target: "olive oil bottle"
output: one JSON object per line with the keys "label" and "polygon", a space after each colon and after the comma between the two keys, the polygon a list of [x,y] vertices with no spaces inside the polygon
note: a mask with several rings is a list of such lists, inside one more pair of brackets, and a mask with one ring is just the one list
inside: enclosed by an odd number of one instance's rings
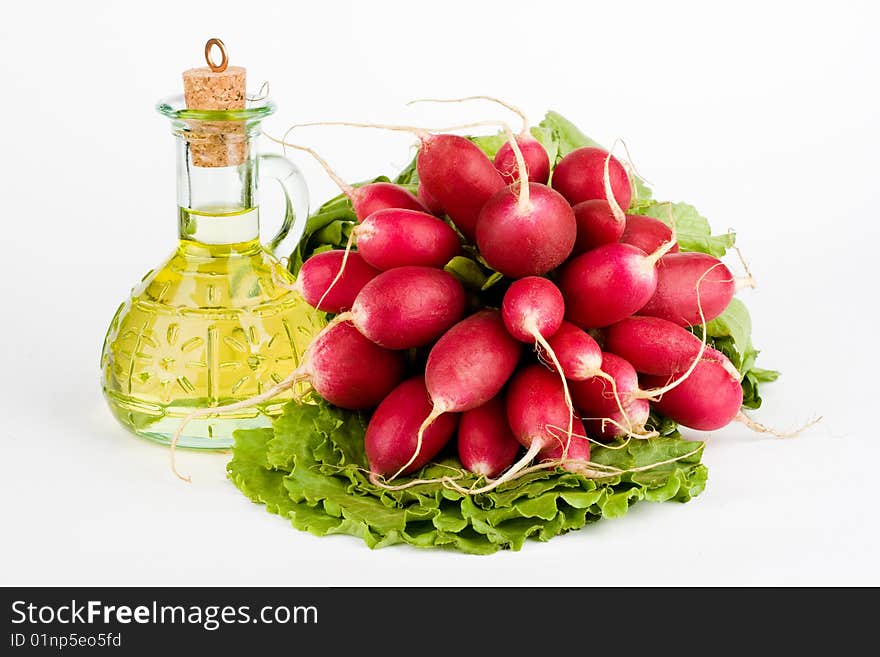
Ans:
{"label": "olive oil bottle", "polygon": [[[247,399],[280,382],[298,366],[308,344],[323,325],[323,318],[290,288],[294,280],[275,253],[288,252],[300,235],[308,212],[307,191],[300,171],[284,157],[255,153],[261,120],[275,109],[268,99],[247,101],[239,108],[194,110],[189,98],[177,97],[159,103],[157,109],[172,121],[177,147],[178,245],[170,257],[144,277],[114,315],[105,339],[101,362],[103,392],[114,415],[124,426],[141,436],[167,444],[186,415],[197,408],[215,407]],[[198,448],[229,448],[235,429],[265,426],[291,396],[291,390],[262,405],[191,421],[178,444]],[[278,179],[286,195],[288,212],[280,232],[266,247],[259,239],[258,181],[261,175]],[[213,67],[207,83],[227,84],[229,78]]]}

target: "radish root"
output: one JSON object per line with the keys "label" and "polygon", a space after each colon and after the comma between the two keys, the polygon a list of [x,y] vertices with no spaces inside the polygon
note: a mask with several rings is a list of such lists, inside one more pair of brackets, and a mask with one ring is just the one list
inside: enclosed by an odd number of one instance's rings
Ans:
{"label": "radish root", "polygon": [[[545,441],[534,439],[528,451],[500,477],[483,486],[466,488],[456,482],[462,477],[452,477],[448,476],[426,480],[418,479],[394,486],[384,483],[379,475],[370,474],[371,483],[386,490],[401,490],[418,485],[439,483],[463,495],[476,495],[488,492],[505,483],[513,481],[531,473],[573,465],[580,466],[576,473],[591,479],[600,479],[646,471],[685,459],[697,454],[703,449],[703,445],[682,455],[643,466],[631,468],[622,469],[587,460],[562,458],[543,462],[532,466],[528,465],[546,445]],[[611,447],[601,445],[606,448],[618,449],[623,446]],[[547,428],[556,428],[549,424]],[[584,437],[592,442],[597,441]],[[559,436],[553,436],[558,440]]]}
{"label": "radish root", "polygon": [[482,487],[466,489],[447,478],[443,479],[443,484],[462,494],[469,495],[475,495],[488,492],[496,488],[502,484],[519,478],[527,467],[545,445],[543,441],[534,438],[529,448],[522,458],[514,464],[500,477],[494,480],[490,483]]}
{"label": "radish root", "polygon": [[741,410],[734,419],[756,432],[769,434],[779,438],[790,438],[799,436],[804,431],[822,421],[823,417],[819,415],[794,431],[781,432],[760,423],[752,419]]}
{"label": "radish root", "polygon": [[[386,124],[340,121],[321,121],[292,124],[285,133],[286,136],[293,130],[297,128],[320,126],[341,126],[378,129],[410,133],[415,135],[420,139],[424,140],[433,133],[441,133],[486,126],[498,127],[503,122],[495,121],[482,121],[434,129],[396,124]],[[271,139],[277,143],[286,145],[285,140]]]}
{"label": "radish root", "polygon": [[[698,280],[696,284],[696,290],[697,306],[701,321],[702,332],[701,345],[695,357],[688,368],[680,377],[661,387],[647,390],[641,390],[634,393],[634,397],[656,401],[659,396],[673,389],[685,381],[693,372],[701,360],[707,346],[707,324],[701,302],[701,293],[700,289],[703,281],[708,274],[724,263],[718,262],[703,273]],[[737,379],[740,375],[737,371]]]}
{"label": "radish root", "polygon": [[304,363],[279,383],[264,392],[242,401],[220,406],[195,410],[182,419],[171,441],[169,453],[171,471],[180,479],[191,484],[191,476],[181,474],[178,470],[176,464],[176,448],[184,429],[192,420],[204,417],[209,417],[221,413],[249,408],[253,406],[270,400],[286,390],[292,388],[298,383],[307,379],[308,374]]}
{"label": "radish root", "polygon": [[524,137],[529,135],[529,122],[527,117],[523,111],[517,107],[505,101],[495,97],[486,95],[475,95],[465,97],[448,99],[426,98],[417,99],[410,101],[405,105],[409,106],[419,103],[458,103],[475,100],[485,100],[499,105],[509,110],[518,116],[522,122],[522,127],[519,136]]}
{"label": "radish root", "polygon": [[402,474],[418,457],[421,451],[423,441],[424,433],[438,417],[447,411],[434,406],[429,414],[419,428],[417,435],[416,447],[411,457],[388,481],[392,481]]}
{"label": "radish root", "polygon": [[735,245],[731,247],[736,253],[745,272],[746,276],[744,277],[735,277],[735,292],[745,288],[756,289],[757,287],[757,283],[751,272],[747,262],[744,257],[740,248]]}
{"label": "radish root", "polygon": [[349,235],[342,260],[338,272],[329,284],[317,303],[316,308],[320,309],[327,296],[343,275],[351,250],[357,228],[353,228]]}
{"label": "radish root", "polygon": [[677,244],[677,235],[676,224],[672,210],[672,202],[667,202],[666,204],[669,223],[671,231],[671,235],[669,240],[661,245],[656,251],[647,257],[647,264],[652,267]]}
{"label": "radish root", "polygon": [[502,127],[512,148],[516,160],[519,177],[519,193],[517,205],[517,210],[521,213],[527,213],[531,209],[528,171],[524,157],[517,141],[510,128],[506,123],[501,123]]}
{"label": "radish root", "polygon": [[[195,410],[182,419],[170,443],[169,458],[172,472],[180,479],[187,482],[191,482],[191,477],[180,473],[176,466],[176,449],[184,429],[192,420],[221,413],[250,408],[258,404],[268,401],[284,391],[309,378],[309,365],[310,347],[304,354],[302,364],[284,379],[264,392],[240,401],[220,406],[200,409]],[[314,344],[318,337],[322,335],[339,323],[350,320],[352,316],[349,311],[338,315],[325,326],[313,339],[310,344]]]}
{"label": "radish root", "polygon": [[562,367],[554,351],[548,342],[534,326],[534,322],[529,322],[528,329],[536,341],[536,346],[540,346],[547,354],[550,358],[559,376],[562,383],[564,398],[569,414],[568,427],[567,432],[568,438],[563,450],[563,457],[567,457],[574,426],[574,418],[575,412],[567,381]]}
{"label": "radish root", "polygon": [[262,134],[268,139],[283,146],[284,149],[290,148],[308,153],[317,161],[327,174],[340,189],[350,200],[354,200],[355,188],[341,177],[336,172],[323,157],[320,156],[314,149],[287,141],[288,134],[292,131],[293,127],[287,130],[282,138],[276,138],[263,131]]}
{"label": "radish root", "polygon": [[610,181],[610,175],[609,166],[613,151],[616,145],[620,140],[616,139],[610,150],[609,150],[604,162],[603,180],[606,199],[611,209],[615,220],[620,224],[625,224],[626,220],[625,213],[618,203],[614,195]]}

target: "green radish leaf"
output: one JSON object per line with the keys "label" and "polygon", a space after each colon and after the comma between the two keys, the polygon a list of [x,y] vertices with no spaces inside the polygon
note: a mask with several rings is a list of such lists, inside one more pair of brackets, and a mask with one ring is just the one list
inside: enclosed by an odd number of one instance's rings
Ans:
{"label": "green radish leaf", "polygon": [[740,299],[734,298],[722,314],[707,323],[706,330],[708,335],[712,337],[730,337],[734,341],[734,346],[739,354],[743,355],[752,349],[751,340],[751,318],[744,304]]}
{"label": "green radish leaf", "polygon": [[530,132],[535,139],[540,142],[547,152],[549,157],[549,161],[553,164],[557,161],[559,150],[559,143],[553,130],[540,125],[530,127]]}
{"label": "green radish leaf", "polygon": [[469,258],[462,256],[455,256],[443,269],[457,277],[463,285],[474,290],[482,290],[484,285],[487,281],[488,277],[477,262]]}
{"label": "green radish leaf", "polygon": [[501,147],[507,140],[505,133],[501,131],[493,135],[481,136],[473,136],[468,138],[485,153],[489,159],[493,159]]}
{"label": "green radish leaf", "polygon": [[504,278],[502,273],[496,271],[491,274],[481,287],[481,291],[486,291]]}
{"label": "green radish leaf", "polygon": [[586,135],[570,121],[555,111],[548,111],[539,126],[552,131],[558,146],[558,155],[560,159],[572,151],[586,146],[603,148],[600,144]]}
{"label": "green radish leaf", "polygon": [[763,383],[776,381],[780,375],[780,372],[772,370],[766,370],[766,369],[751,367],[749,373],[757,382],[761,382]]}
{"label": "green radish leaf", "polygon": [[[647,201],[638,203],[629,209],[629,213],[650,216],[659,219],[668,225],[674,224],[678,243],[681,251],[696,251],[706,253],[718,257],[724,256],[727,250],[735,244],[735,234],[731,232],[713,236],[708,220],[704,217],[691,205],[684,203],[677,203],[671,204],[667,202]],[[671,208],[672,220],[670,220],[670,209]]]}

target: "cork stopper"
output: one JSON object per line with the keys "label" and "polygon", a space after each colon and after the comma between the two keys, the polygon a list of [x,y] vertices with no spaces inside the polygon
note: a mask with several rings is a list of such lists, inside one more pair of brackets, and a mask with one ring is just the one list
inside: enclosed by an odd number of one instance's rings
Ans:
{"label": "cork stopper", "polygon": [[[205,58],[208,66],[189,69],[183,72],[185,104],[188,109],[212,110],[228,110],[245,109],[246,97],[246,68],[228,65],[228,57],[223,42],[213,37],[205,44]],[[186,137],[190,144],[192,162],[195,167],[221,167],[239,165],[247,159],[247,142],[244,123],[237,121],[188,121],[189,131]],[[212,51],[215,46],[220,50],[221,62],[216,65],[212,59]]]}

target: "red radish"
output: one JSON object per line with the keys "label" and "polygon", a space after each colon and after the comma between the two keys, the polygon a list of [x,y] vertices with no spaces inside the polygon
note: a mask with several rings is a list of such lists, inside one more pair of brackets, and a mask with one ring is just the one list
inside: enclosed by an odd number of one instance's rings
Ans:
{"label": "red radish", "polygon": [[[655,405],[660,412],[686,427],[706,431],[715,430],[725,426],[738,416],[743,399],[742,389],[738,376],[732,376],[733,366],[713,359],[701,359],[688,377],[680,382],[676,387],[663,393]],[[665,377],[648,376],[644,379],[647,385],[661,386],[669,380]]]}
{"label": "red radish", "polygon": [[436,199],[425,189],[424,185],[420,183],[417,190],[417,197],[420,203],[422,203],[428,210],[432,214],[439,217],[444,217],[445,212]]}
{"label": "red radish", "polygon": [[[411,102],[407,105],[424,102],[441,103],[457,103],[474,100],[486,100],[502,106],[518,115],[522,121],[522,128],[516,136],[516,141],[524,159],[529,181],[546,184],[549,178],[551,166],[548,153],[541,143],[531,135],[528,119],[522,110],[507,102],[491,96],[481,95],[460,98],[444,99],[419,99]],[[496,153],[494,160],[494,166],[502,175],[506,183],[510,184],[519,180],[519,168],[516,155],[510,141],[503,144]]]}
{"label": "red radish", "polygon": [[[376,212],[387,210],[396,210],[422,213],[428,216],[428,210],[411,192],[393,183],[383,182],[371,183],[356,188],[341,178],[317,152],[310,148],[270,137],[269,138],[288,147],[309,153],[324,169],[328,175],[351,201],[354,212],[359,222],[363,222]],[[406,241],[405,236],[397,235],[392,246],[399,249],[398,264],[440,266],[432,264],[441,254],[435,252],[426,258],[425,229],[421,233],[422,242],[415,244],[416,239]],[[357,228],[350,233],[344,256],[335,276],[330,279],[311,305],[320,309],[325,309],[326,301],[333,293],[343,276],[349,261],[349,254],[354,237],[359,233]],[[380,229],[375,228],[375,223],[366,228],[375,243],[384,243],[388,241]],[[370,250],[370,254],[377,254],[374,262],[380,262],[380,256],[388,251],[378,246]],[[443,228],[433,227],[433,235],[442,232],[446,229],[455,237],[454,232],[444,224]],[[444,234],[439,240],[445,243],[449,241],[449,235]],[[436,250],[444,248],[436,241],[433,246]],[[373,264],[380,269],[390,268]]]}
{"label": "red radish", "polygon": [[604,170],[608,160],[610,186],[613,191],[613,196],[620,208],[625,210],[630,206],[632,192],[629,178],[623,165],[607,151],[593,147],[582,147],[571,152],[560,161],[553,173],[552,186],[565,197],[570,204],[575,205],[587,200],[607,198],[604,179]]}
{"label": "red radish", "polygon": [[486,403],[498,394],[517,366],[522,346],[508,335],[498,311],[483,309],[458,323],[446,332],[431,349],[425,367],[425,381],[437,413],[466,411]]}
{"label": "red radish", "polygon": [[502,315],[505,326],[512,336],[522,342],[533,343],[541,337],[548,338],[556,333],[562,323],[565,310],[562,294],[556,286],[548,279],[535,276],[531,276],[515,281],[508,289],[504,296],[502,304]]}
{"label": "red radish", "polygon": [[[523,172],[519,182],[501,190],[489,199],[480,212],[476,228],[476,240],[481,255],[490,266],[503,274],[514,278],[543,275],[562,264],[571,253],[577,234],[577,227],[573,211],[563,197],[546,185],[528,182],[527,177]],[[525,171],[525,164],[521,152],[508,128],[509,143],[513,144],[521,172]]]}
{"label": "red radish", "polygon": [[384,349],[367,339],[348,322],[336,323],[318,336],[310,347],[303,367],[315,391],[331,404],[348,409],[365,409],[375,407],[404,378],[405,360],[402,352]]}
{"label": "red radish", "polygon": [[[524,368],[513,377],[507,393],[506,406],[508,421],[515,437],[528,451],[524,458],[508,472],[506,477],[521,464],[526,465],[541,451],[553,447],[560,439],[560,433],[554,433],[550,427],[566,427],[573,424],[573,434],[584,435],[584,429],[580,419],[574,416],[567,405],[562,385],[557,375],[540,365],[534,364]],[[562,430],[561,435],[566,442],[559,457],[566,457],[570,441],[574,440]]]}
{"label": "red radish", "polygon": [[[640,373],[664,376],[669,376],[686,370],[699,355],[703,343],[700,339],[679,325],[660,318],[644,316],[634,316],[608,327],[605,331],[605,349],[628,361]],[[716,360],[723,358],[723,354],[707,346],[702,357]]]}
{"label": "red radish", "polygon": [[615,323],[639,311],[652,298],[657,286],[657,273],[655,262],[662,254],[660,250],[650,256],[632,245],[615,243],[604,245],[573,258],[563,267],[559,280],[559,285],[565,299],[568,320],[583,328],[599,328]]}
{"label": "red radish", "polygon": [[[505,187],[503,178],[488,158],[475,144],[461,136],[446,134],[432,134],[429,130],[411,126],[351,122],[332,121],[295,124],[292,128],[321,125],[339,125],[407,132],[414,134],[420,139],[421,145],[417,158],[417,169],[421,186],[445,211],[459,230],[469,239],[473,240],[477,218],[482,207],[491,196]],[[435,132],[440,132],[484,125],[498,125],[500,122],[480,122],[464,125],[447,127]],[[282,140],[272,139],[279,143],[296,147]]]}
{"label": "red radish", "polygon": [[423,212],[428,212],[427,208],[410,192],[402,187],[388,182],[376,182],[357,187],[350,187],[345,193],[351,199],[354,211],[359,221],[363,221],[375,212],[388,209],[399,209]]}
{"label": "red radish", "polygon": [[474,240],[478,216],[482,208],[490,198],[505,187],[503,178],[483,152],[474,144],[465,138],[457,135],[436,135],[424,134],[418,156],[417,165],[420,183],[445,211],[460,231],[469,239]]}
{"label": "red radish", "polygon": [[460,249],[459,237],[450,226],[430,214],[413,210],[395,209],[377,210],[367,217],[354,231],[357,237],[358,251],[367,263],[381,271],[403,266],[414,265],[442,268]]}
{"label": "red radish", "polygon": [[595,339],[587,333],[570,322],[563,321],[556,332],[548,340],[549,346],[555,354],[566,378],[571,380],[578,381],[600,375],[602,364],[602,351]]}
{"label": "red radish", "polygon": [[706,321],[710,321],[718,316],[727,308],[736,290],[736,279],[729,269],[718,259],[710,255],[697,252],[666,254],[657,263],[657,284],[655,292],[645,305],[638,310],[639,314],[663,318],[684,327],[701,323],[700,304]]}
{"label": "red radish", "polygon": [[[301,268],[293,288],[299,291],[309,305],[325,312],[338,313],[348,310],[363,287],[381,272],[366,263],[360,254],[351,252],[346,259],[346,252],[341,250],[332,250],[315,254],[304,263]],[[331,286],[331,282],[338,278],[337,282]],[[342,263],[346,260],[344,268]]]}
{"label": "red radish", "polygon": [[564,431],[552,434],[547,446],[539,452],[538,457],[541,462],[547,462],[566,461],[562,465],[564,469],[575,472],[582,472],[590,469],[586,467],[591,455],[590,442],[584,435],[574,435],[568,441]]}
{"label": "red radish", "polygon": [[[614,388],[606,378],[594,377],[580,381],[572,381],[570,385],[571,393],[575,406],[581,410],[586,416],[596,418],[607,418],[620,411],[619,402],[625,409],[629,407],[636,393],[640,392],[638,374],[631,364],[625,360],[611,353],[602,352],[602,365],[603,371],[614,380]],[[615,388],[620,401],[616,399]]]}
{"label": "red radish", "polygon": [[363,335],[379,345],[391,349],[406,349],[425,345],[435,340],[460,319],[465,310],[466,296],[460,282],[453,276],[443,270],[425,267],[407,266],[383,272],[365,285],[355,300],[348,318]]}
{"label": "red radish", "polygon": [[[559,374],[566,403],[573,415],[573,406],[562,368],[553,349],[546,339],[556,333],[563,321],[565,307],[561,292],[552,282],[544,278],[532,276],[516,280],[506,292],[502,304],[502,314],[505,326],[510,334],[516,339],[542,348]],[[573,428],[570,422],[567,430],[570,434]]]}
{"label": "red radish", "polygon": [[547,186],[536,183],[518,183],[502,190],[487,201],[479,215],[476,231],[476,240],[480,253],[490,266],[505,275],[514,278],[543,275],[559,266],[569,257],[576,238],[577,227],[573,211],[563,197]]}
{"label": "red radish", "polygon": [[633,425],[629,418],[630,397],[625,401],[618,395],[615,377],[603,370],[603,356],[601,348],[592,336],[569,322],[562,322],[561,328],[548,340],[553,370],[562,372],[566,381],[566,392],[568,393],[568,380],[575,381],[599,380],[604,378],[610,388],[610,398],[614,403],[613,417],[626,426],[642,427],[641,423]]}
{"label": "red radish", "polygon": [[386,270],[403,266],[417,266],[442,267],[459,251],[460,245],[458,237],[454,230],[444,222],[427,213],[413,210],[390,208],[375,211],[351,231],[340,265],[335,276],[326,286],[315,307],[325,306],[325,299],[331,295],[346,271],[353,242],[357,237],[360,256],[369,265],[379,270]]}
{"label": "red radish", "polygon": [[617,242],[623,235],[626,223],[622,214],[615,212],[607,201],[603,199],[593,199],[576,204],[573,209],[577,225],[577,237],[572,254],[579,254],[602,245]]}
{"label": "red radish", "polygon": [[645,399],[633,399],[627,406],[627,412],[625,416],[617,409],[606,417],[598,418],[584,418],[583,421],[588,435],[592,436],[598,440],[610,441],[620,437],[626,436],[633,432],[633,428],[644,428],[650,417],[650,403]]}
{"label": "red radish", "polygon": [[496,477],[515,461],[520,445],[513,435],[507,421],[505,406],[500,397],[496,397],[485,404],[462,414],[458,429],[458,455],[463,466],[470,471],[488,478]]}
{"label": "red radish", "polygon": [[174,454],[176,446],[186,425],[194,419],[250,408],[258,404],[266,402],[303,381],[310,381],[316,392],[332,404],[353,410],[370,408],[382,401],[403,378],[405,361],[403,353],[384,349],[366,338],[349,323],[342,320],[334,320],[317,335],[305,353],[302,364],[276,385],[249,399],[221,406],[197,409],[183,419],[172,438],[170,456],[172,469],[179,478],[189,481],[189,477],[182,476],[176,469]]}
{"label": "red radish", "polygon": [[[458,415],[450,413],[436,419],[427,429],[420,432],[420,428],[431,410],[432,406],[423,378],[416,376],[405,381],[388,394],[372,415],[365,434],[364,445],[370,468],[370,478],[375,484],[378,476],[385,477],[397,472],[409,473],[418,470],[430,461],[450,439],[454,432],[458,421]],[[410,458],[416,449],[416,442],[419,435],[421,444],[414,459]]]}
{"label": "red radish", "polygon": [[[620,242],[630,244],[648,253],[652,253],[658,249],[665,243],[673,239],[672,229],[662,221],[653,217],[644,215],[633,215],[627,214],[623,233],[619,240]],[[679,251],[679,247],[676,243],[668,252],[675,253]]]}
{"label": "red radish", "polygon": [[[414,462],[419,456],[421,448],[421,435],[437,417],[449,412],[463,412],[485,404],[499,393],[515,369],[519,359],[521,347],[506,331],[499,312],[492,310],[483,310],[461,321],[446,332],[431,349],[425,367],[425,381],[433,407],[419,431],[415,449],[409,461]],[[404,467],[392,479],[404,471]]]}
{"label": "red radish", "polygon": [[[529,181],[542,184],[546,184],[549,179],[550,167],[549,155],[543,145],[527,132],[525,134],[521,133],[516,136],[516,141],[522,153]],[[519,172],[513,148],[509,142],[505,142],[496,153],[494,160],[494,165],[508,183],[513,183],[519,181]]]}

